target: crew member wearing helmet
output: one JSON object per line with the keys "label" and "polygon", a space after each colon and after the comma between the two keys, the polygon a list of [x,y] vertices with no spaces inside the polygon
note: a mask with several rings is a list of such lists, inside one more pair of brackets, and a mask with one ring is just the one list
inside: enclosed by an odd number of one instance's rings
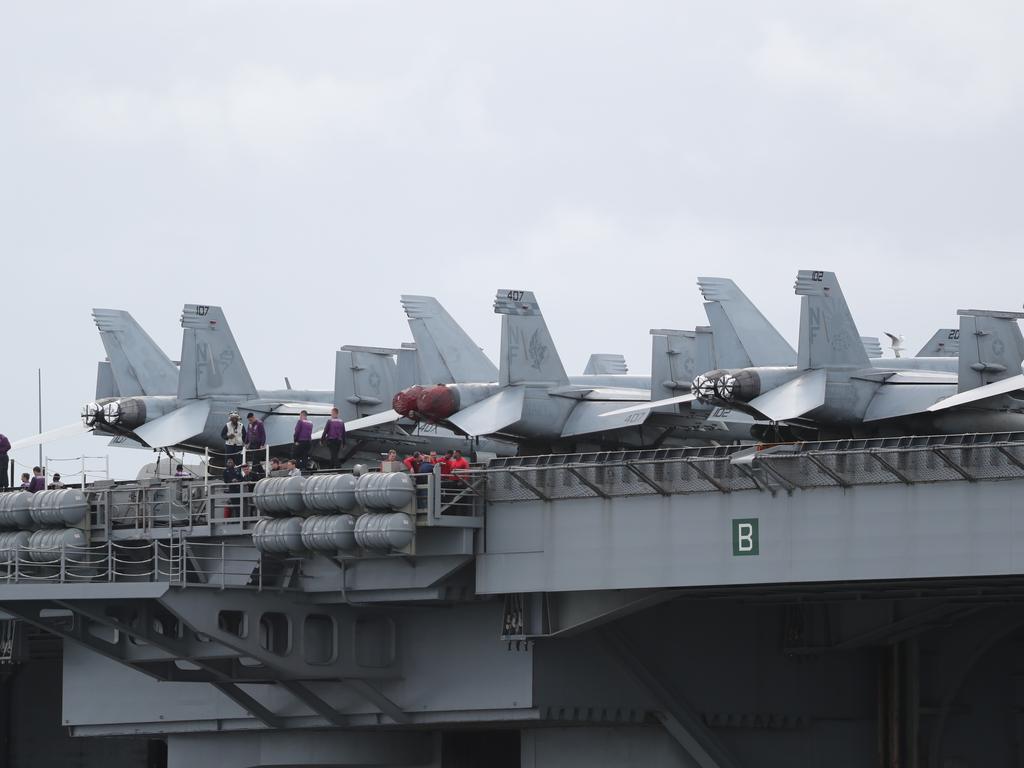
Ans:
{"label": "crew member wearing helmet", "polygon": [[225,465],[228,459],[233,459],[236,465],[240,463],[240,457],[244,443],[244,429],[238,411],[231,411],[227,422],[222,429],[221,436],[225,444]]}

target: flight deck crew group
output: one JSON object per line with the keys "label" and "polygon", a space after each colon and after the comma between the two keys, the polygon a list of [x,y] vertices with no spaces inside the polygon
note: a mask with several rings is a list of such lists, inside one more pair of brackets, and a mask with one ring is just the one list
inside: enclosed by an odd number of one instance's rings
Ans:
{"label": "flight deck crew group", "polygon": [[[256,453],[265,449],[267,442],[266,430],[262,421],[251,412],[246,415],[246,424],[241,423],[239,412],[233,410],[221,431],[221,436],[224,441],[225,465],[229,459],[238,467],[243,448],[250,453]],[[312,448],[314,428],[306,410],[301,410],[293,431],[292,457],[298,469],[305,470],[309,469],[309,459]],[[344,421],[340,418],[338,408],[332,408],[330,417],[325,425],[320,441],[329,451],[329,468],[338,469],[340,453],[346,444],[346,431]]]}

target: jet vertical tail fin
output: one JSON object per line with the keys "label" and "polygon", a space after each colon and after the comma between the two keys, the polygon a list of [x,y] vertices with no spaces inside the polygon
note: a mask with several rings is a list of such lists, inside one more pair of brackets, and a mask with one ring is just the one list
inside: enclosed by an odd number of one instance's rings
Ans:
{"label": "jet vertical tail fin", "polygon": [[652,329],[651,392],[651,401],[667,399],[689,391],[691,382],[697,374],[707,369],[697,369],[697,332],[691,331],[664,329]]}
{"label": "jet vertical tail fin", "polygon": [[715,368],[744,368],[752,366],[753,362],[721,305],[715,302],[705,303],[705,308],[713,340]]}
{"label": "jet vertical tail fin", "polygon": [[403,343],[397,357],[397,392],[417,384],[421,384],[424,380],[419,361],[416,343]]}
{"label": "jet vertical tail fin", "polygon": [[121,396],[150,395],[173,395],[178,389],[178,369],[132,316],[126,311],[96,308],[92,310],[93,319],[99,331],[110,365],[112,377]]}
{"label": "jet vertical tail fin", "polygon": [[933,336],[917,353],[915,357],[958,357],[960,347],[960,330],[951,328],[941,328]]}
{"label": "jet vertical tail fin", "polygon": [[178,385],[178,396],[183,399],[203,398],[215,395],[236,396],[241,401],[257,397],[257,392],[221,307],[209,305],[186,304],[183,309],[181,320],[183,335],[181,361]]}
{"label": "jet vertical tail fin", "polygon": [[428,379],[415,383],[426,384],[492,382],[497,380],[498,370],[476,343],[448,313],[435,297],[403,295],[401,301],[414,337],[420,361],[421,373]]}
{"label": "jet vertical tail fin", "polygon": [[624,356],[620,354],[608,353],[593,353],[588,360],[588,362],[583,372],[584,375],[628,375],[628,366]]}
{"label": "jet vertical tail fin", "polygon": [[108,361],[99,361],[97,367],[97,374],[95,400],[99,400],[107,398],[115,398],[121,396],[114,378],[111,363]]}
{"label": "jet vertical tail fin", "polygon": [[[711,303],[718,305],[731,325],[731,331],[750,360],[749,366],[764,366],[792,365],[796,358],[796,353],[789,344],[733,281],[725,278],[698,277],[698,286],[706,302],[705,307],[713,327],[717,325],[712,317]],[[722,367],[733,367],[722,363]]]}
{"label": "jet vertical tail fin", "polygon": [[336,354],[336,368],[334,401],[341,417],[346,421],[352,421],[390,409],[392,396],[399,390],[396,357],[401,351],[396,349],[345,345]]}
{"label": "jet vertical tail fin", "polygon": [[835,274],[825,271],[802,270],[798,274],[794,292],[802,297],[801,306],[798,366],[802,371],[830,366],[865,368],[870,367],[870,361],[861,341],[861,337]]}
{"label": "jet vertical tail fin", "polygon": [[533,292],[528,291],[503,289],[498,291],[494,304],[494,312],[502,315],[501,356],[498,382],[504,386],[526,383],[537,383],[561,385],[569,382],[568,378]]}
{"label": "jet vertical tail fin", "polygon": [[957,311],[960,316],[959,349],[958,391],[962,392],[1015,376],[1020,374],[1022,361],[1024,357],[1024,340],[1017,321],[1024,317],[1024,313],[969,309]]}
{"label": "jet vertical tail fin", "polygon": [[866,353],[870,359],[878,359],[883,357],[883,352],[880,340],[878,337],[873,337],[865,336],[860,338]]}

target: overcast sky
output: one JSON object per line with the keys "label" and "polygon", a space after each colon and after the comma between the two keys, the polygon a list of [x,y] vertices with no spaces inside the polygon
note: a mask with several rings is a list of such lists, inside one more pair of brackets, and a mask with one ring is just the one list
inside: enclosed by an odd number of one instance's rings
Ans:
{"label": "overcast sky", "polygon": [[[534,289],[568,369],[579,371],[592,351],[623,352],[635,373],[649,370],[649,328],[690,328],[705,321],[694,279],[701,274],[733,277],[792,341],[799,313],[792,283],[798,268],[835,269],[864,335],[900,330],[914,349],[962,306],[1019,309],[1022,304],[1024,8],[1019,2],[710,3],[706,2],[252,2],[0,3],[0,305],[5,333],[0,430],[14,439],[35,432],[36,367],[43,368],[44,429],[74,421],[94,392],[95,364],[104,354],[89,313],[92,306],[129,309],[174,360],[180,355],[179,311],[186,301],[223,305],[258,386],[333,388],[333,350],[343,343],[393,345],[411,339],[397,298],[402,292],[436,295],[494,357],[500,322],[490,309],[495,288]],[[48,447],[49,456],[108,453],[105,439],[84,438]],[[118,474],[132,474],[146,454],[112,448]]]}

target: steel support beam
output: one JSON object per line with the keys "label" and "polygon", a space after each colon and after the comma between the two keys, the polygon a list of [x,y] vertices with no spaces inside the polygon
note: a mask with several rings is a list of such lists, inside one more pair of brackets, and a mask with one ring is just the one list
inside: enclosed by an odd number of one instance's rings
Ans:
{"label": "steel support beam", "polygon": [[808,452],[803,455],[824,473],[837,483],[838,486],[845,488],[849,487],[849,483],[841,476],[829,467],[819,458],[812,453]]}
{"label": "steel support beam", "polygon": [[666,489],[633,464],[626,462],[623,466],[659,494],[663,496],[671,495]]}
{"label": "steel support beam", "polygon": [[519,472],[513,471],[509,471],[508,474],[532,493],[536,495],[541,501],[550,501],[550,498],[522,476]]}
{"label": "steel support beam", "polygon": [[398,724],[407,724],[411,722],[411,716],[367,681],[359,678],[346,678],[341,681],[359,695],[376,706],[386,715]]}
{"label": "steel support beam", "polygon": [[945,463],[949,467],[966,480],[970,482],[976,482],[976,478],[965,470],[965,469],[951,459],[941,450],[937,448],[931,448],[932,453]]}
{"label": "steel support beam", "polygon": [[914,484],[911,480],[888,461],[875,451],[868,451],[867,454],[877,461],[880,465],[902,482],[909,485]]}
{"label": "steel support beam", "polygon": [[606,648],[622,669],[657,701],[661,709],[656,716],[668,732],[701,768],[740,768],[738,763],[701,720],[698,714],[662,684],[659,677],[637,654],[621,631],[613,627],[604,627],[599,634]]}
{"label": "steel support beam", "polygon": [[233,683],[224,681],[215,681],[210,684],[229,698],[269,728],[281,729],[285,727],[285,719],[272,712],[254,698]]}
{"label": "steel support beam", "polygon": [[730,494],[732,489],[717,479],[710,473],[701,466],[699,461],[690,461],[685,464],[699,474],[721,492]]}
{"label": "steel support beam", "polygon": [[338,711],[307,687],[303,682],[282,680],[279,684],[313,711],[332,724],[340,727],[348,725],[348,717]]}
{"label": "steel support beam", "polygon": [[586,487],[594,492],[601,498],[609,499],[609,495],[599,486],[589,480],[580,472],[572,466],[566,466],[565,470],[574,477]]}

